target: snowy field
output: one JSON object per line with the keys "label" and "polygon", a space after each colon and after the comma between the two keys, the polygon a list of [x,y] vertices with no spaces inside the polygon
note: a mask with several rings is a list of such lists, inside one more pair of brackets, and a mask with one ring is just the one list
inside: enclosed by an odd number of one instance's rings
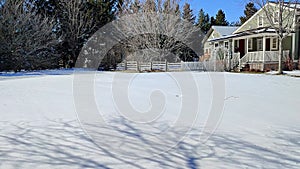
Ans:
{"label": "snowy field", "polygon": [[[192,75],[197,85],[197,91],[191,91],[181,94],[177,84],[172,78],[172,74],[162,73],[154,73],[136,74],[128,89],[131,94],[129,99],[136,110],[143,112],[148,110],[151,105],[148,98],[154,88],[161,90],[166,100],[163,113],[153,122],[138,124],[125,118],[120,117],[114,101],[112,83],[116,84],[116,89],[127,80],[125,73],[124,79],[120,78],[114,79],[117,73],[96,73],[94,81],[94,99],[101,116],[105,120],[105,124],[91,126],[87,132],[74,102],[74,76],[71,71],[53,71],[48,72],[37,72],[30,74],[0,74],[0,169],[25,169],[36,168],[40,169],[113,168],[186,168],[194,169],[199,168],[209,169],[222,168],[235,168],[300,169],[300,78],[284,76],[225,73],[212,74],[203,72],[193,72]],[[224,87],[225,96],[223,100],[224,104],[218,116],[219,123],[215,126],[216,130],[205,130],[214,99],[214,90],[211,78],[216,75],[225,78],[224,84],[217,84]],[[188,116],[190,112],[180,112],[182,100],[190,93],[199,92],[198,113],[193,125],[186,122],[179,125],[172,125],[179,118],[189,118],[179,116],[180,113]],[[196,108],[191,100],[190,109]],[[205,136],[212,134],[207,141]],[[92,130],[94,138],[90,136]],[[160,100],[154,96],[154,100]],[[185,129],[191,126],[191,130]],[[174,73],[178,75],[185,73]]]}

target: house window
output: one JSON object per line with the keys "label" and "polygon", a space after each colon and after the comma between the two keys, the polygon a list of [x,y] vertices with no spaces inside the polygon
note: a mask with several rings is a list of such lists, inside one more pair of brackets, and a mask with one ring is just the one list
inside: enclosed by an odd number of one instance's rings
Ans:
{"label": "house window", "polygon": [[253,49],[253,40],[254,39],[250,38],[248,40],[248,49],[251,50]]}
{"label": "house window", "polygon": [[229,44],[226,40],[224,43],[225,48],[228,49],[229,48]]}
{"label": "house window", "polygon": [[274,23],[278,23],[279,21],[279,12],[277,11],[273,13],[273,21]]}
{"label": "house window", "polygon": [[234,40],[234,51],[236,54],[239,50],[239,40]]}
{"label": "house window", "polygon": [[263,39],[261,38],[259,39],[257,39],[257,49],[258,51],[262,51],[263,49]]}
{"label": "house window", "polygon": [[220,44],[216,42],[214,45],[216,49],[219,45]]}
{"label": "house window", "polygon": [[261,27],[263,26],[263,16],[258,16],[258,26]]}
{"label": "house window", "polygon": [[277,50],[278,48],[278,39],[276,38],[272,38],[271,41],[271,49],[273,50]]}

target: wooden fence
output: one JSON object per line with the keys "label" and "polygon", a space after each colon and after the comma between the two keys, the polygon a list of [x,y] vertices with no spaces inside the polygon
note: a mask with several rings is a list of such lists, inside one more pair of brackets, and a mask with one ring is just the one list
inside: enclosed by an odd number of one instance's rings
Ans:
{"label": "wooden fence", "polygon": [[126,70],[139,71],[223,71],[224,69],[223,63],[218,63],[206,61],[202,62],[184,62],[170,63],[166,61],[160,62],[162,61],[144,62],[130,61],[126,61],[119,64],[118,63],[117,69],[122,71]]}

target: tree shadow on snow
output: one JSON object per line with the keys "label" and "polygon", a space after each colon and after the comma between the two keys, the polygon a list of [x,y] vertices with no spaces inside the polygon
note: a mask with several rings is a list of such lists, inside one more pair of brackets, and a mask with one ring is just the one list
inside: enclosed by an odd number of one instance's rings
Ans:
{"label": "tree shadow on snow", "polygon": [[200,130],[194,130],[181,141],[178,138],[185,134],[181,128],[171,128],[166,132],[160,133],[164,127],[169,128],[162,124],[148,124],[148,126],[135,125],[129,122],[124,119],[120,119],[105,126],[99,126],[90,124],[90,131],[93,131],[92,139],[82,130],[77,121],[55,120],[44,122],[20,122],[16,123],[4,122],[0,122],[0,168],[91,168],[188,168],[192,169],[201,168],[262,168],[267,166],[267,168],[299,168],[300,164],[300,130],[283,130],[279,132],[273,132],[269,136],[265,136],[270,142],[265,146],[254,144],[252,140],[247,140],[234,134],[214,134],[206,143],[200,143],[199,138]]}

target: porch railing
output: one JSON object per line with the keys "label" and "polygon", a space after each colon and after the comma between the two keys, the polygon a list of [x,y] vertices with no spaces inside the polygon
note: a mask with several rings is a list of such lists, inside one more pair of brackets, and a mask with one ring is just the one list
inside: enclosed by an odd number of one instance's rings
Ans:
{"label": "porch railing", "polygon": [[[264,51],[266,52],[260,51],[256,51],[258,52],[248,52],[244,57],[240,59],[240,64],[244,64],[256,62],[278,62],[279,60],[279,51]],[[289,54],[289,50],[285,50],[287,51],[283,51],[283,61],[284,61],[288,58]]]}

